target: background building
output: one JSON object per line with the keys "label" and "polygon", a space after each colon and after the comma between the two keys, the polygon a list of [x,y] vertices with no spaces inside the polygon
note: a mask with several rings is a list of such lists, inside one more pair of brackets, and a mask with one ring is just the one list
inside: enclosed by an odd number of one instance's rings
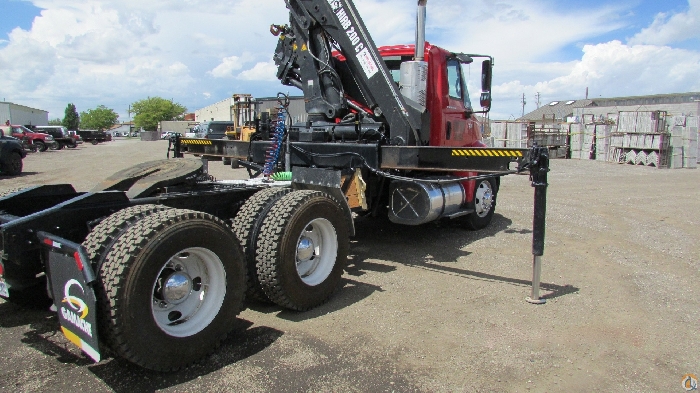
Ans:
{"label": "background building", "polygon": [[0,102],[0,121],[3,125],[8,119],[12,125],[29,125],[44,126],[48,125],[48,111],[33,108],[8,102]]}
{"label": "background building", "polygon": [[[280,106],[277,101],[277,97],[270,97],[254,98],[247,94],[235,94],[231,97],[225,99],[213,104],[195,111],[195,121],[201,123],[212,121],[235,121],[236,103],[249,98],[258,104],[258,112],[269,111],[276,113],[276,108]],[[304,98],[301,96],[289,96],[290,103],[288,108],[289,114],[293,123],[301,122],[305,122],[307,118],[307,114],[305,110]]]}
{"label": "background building", "polygon": [[660,111],[665,112],[669,116],[700,116],[700,92],[681,93],[624,97],[553,101],[523,116],[519,121],[532,122],[539,124],[570,122],[586,122],[593,119],[616,119],[619,112],[643,112]]}

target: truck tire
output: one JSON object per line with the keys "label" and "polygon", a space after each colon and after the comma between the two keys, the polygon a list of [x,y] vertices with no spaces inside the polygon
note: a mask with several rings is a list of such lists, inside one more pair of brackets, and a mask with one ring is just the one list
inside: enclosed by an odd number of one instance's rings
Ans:
{"label": "truck tire", "polygon": [[275,187],[271,187],[258,192],[248,199],[235,217],[233,223],[233,229],[243,249],[244,254],[246,258],[247,274],[247,284],[246,299],[256,301],[269,303],[270,301],[262,288],[257,275],[255,248],[255,242],[262,223],[265,217],[276,201],[291,191],[289,188]]}
{"label": "truck tire", "polygon": [[340,205],[326,193],[308,190],[291,192],[279,199],[270,210],[263,221],[256,241],[257,251],[257,268],[258,278],[264,291],[270,300],[283,307],[299,311],[308,310],[325,302],[339,287],[343,271],[346,264],[349,245],[348,225]]}
{"label": "truck tire", "polygon": [[144,217],[156,212],[169,209],[167,206],[147,204],[133,206],[117,211],[106,218],[93,228],[82,244],[85,248],[95,271],[99,270],[108,252],[112,247],[118,238],[129,228]]}
{"label": "truck tire", "polygon": [[224,222],[209,214],[181,209],[168,209],[145,216],[121,234],[109,251],[102,266],[97,273],[101,288],[97,291],[99,326],[107,326],[102,332],[113,351],[122,357],[144,368],[160,371],[173,371],[189,365],[214,350],[232,329],[236,316],[242,308],[245,288],[245,274],[244,257],[234,233]]}
{"label": "truck tire", "polygon": [[70,142],[72,143],[67,143],[66,146],[67,148],[72,149],[77,147],[77,144],[74,142]]}
{"label": "truck tire", "polygon": [[54,142],[50,144],[49,143],[48,148],[51,150],[60,150],[62,149],[64,145],[62,143],[56,142]]}
{"label": "truck tire", "polygon": [[98,140],[94,139],[90,142],[94,145],[96,145],[100,142]]}
{"label": "truck tire", "polygon": [[46,143],[40,140],[34,140],[33,143],[32,143],[39,152],[44,152],[46,151],[48,147],[47,147]]}
{"label": "truck tire", "polygon": [[461,218],[463,226],[470,230],[479,230],[485,228],[491,223],[494,213],[496,205],[496,199],[498,190],[496,180],[492,178],[477,180],[474,192],[474,196],[472,201],[468,206],[475,211]]}
{"label": "truck tire", "polygon": [[1,169],[4,174],[10,176],[15,176],[21,174],[23,167],[23,163],[22,158],[20,154],[16,152],[10,152],[9,156],[6,163]]}

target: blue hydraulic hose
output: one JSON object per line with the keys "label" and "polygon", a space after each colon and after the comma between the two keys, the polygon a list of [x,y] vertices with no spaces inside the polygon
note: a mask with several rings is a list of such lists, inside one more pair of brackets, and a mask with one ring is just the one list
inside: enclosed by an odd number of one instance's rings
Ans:
{"label": "blue hydraulic hose", "polygon": [[286,131],[285,122],[286,111],[284,107],[280,105],[277,117],[277,121],[272,138],[272,143],[266,154],[266,159],[263,173],[264,179],[269,179],[273,173],[278,161],[282,149],[284,136]]}

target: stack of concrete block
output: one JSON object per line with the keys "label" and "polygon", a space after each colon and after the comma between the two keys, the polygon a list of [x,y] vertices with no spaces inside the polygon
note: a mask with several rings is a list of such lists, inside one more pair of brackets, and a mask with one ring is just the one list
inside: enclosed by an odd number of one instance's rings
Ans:
{"label": "stack of concrete block", "polygon": [[669,168],[675,169],[684,168],[696,169],[698,166],[698,117],[675,116],[672,120],[670,127]]}
{"label": "stack of concrete block", "polygon": [[700,158],[700,149],[698,143],[698,129],[699,117],[688,117],[686,120],[686,125],[683,136],[684,161],[682,166],[685,168],[696,169],[698,166],[698,161]]}
{"label": "stack of concrete block", "polygon": [[513,148],[527,148],[527,123],[518,123],[514,122],[512,123],[507,123],[507,140],[506,147]]}
{"label": "stack of concrete block", "polygon": [[661,112],[619,112],[617,119],[618,123],[610,138],[607,161],[633,164],[638,165],[660,166],[660,157],[666,157],[667,152],[663,147],[666,120]]}
{"label": "stack of concrete block", "polygon": [[612,131],[613,127],[609,125],[605,124],[600,124],[595,126],[596,144],[596,160],[601,161],[607,161],[608,159],[610,144],[610,138]]}
{"label": "stack of concrete block", "polygon": [[649,166],[654,166],[658,168],[659,166],[659,156],[657,152],[655,151],[651,151],[647,156],[646,161],[646,165]]}
{"label": "stack of concrete block", "polygon": [[570,143],[571,159],[581,159],[581,153],[583,145],[583,132],[584,126],[579,123],[573,123],[570,128]]}
{"label": "stack of concrete block", "polygon": [[491,136],[493,139],[493,147],[522,148],[527,148],[527,123],[517,122],[496,122],[491,125]]}

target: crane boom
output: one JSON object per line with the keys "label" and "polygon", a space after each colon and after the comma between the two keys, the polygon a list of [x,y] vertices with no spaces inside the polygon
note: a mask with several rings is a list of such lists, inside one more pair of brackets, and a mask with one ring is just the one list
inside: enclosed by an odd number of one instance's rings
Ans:
{"label": "crane boom", "polygon": [[[330,122],[347,114],[350,108],[368,107],[368,115],[385,124],[389,131],[390,143],[398,145],[421,145],[422,116],[427,116],[418,105],[412,105],[404,99],[380,55],[355,6],[351,0],[285,0],[290,13],[290,26],[272,26],[273,34],[278,34],[280,38],[274,58],[278,68],[277,76],[284,84],[298,87],[303,90],[310,121]],[[344,57],[344,61],[338,60],[333,54],[334,49]],[[354,92],[349,100],[348,91]]]}

